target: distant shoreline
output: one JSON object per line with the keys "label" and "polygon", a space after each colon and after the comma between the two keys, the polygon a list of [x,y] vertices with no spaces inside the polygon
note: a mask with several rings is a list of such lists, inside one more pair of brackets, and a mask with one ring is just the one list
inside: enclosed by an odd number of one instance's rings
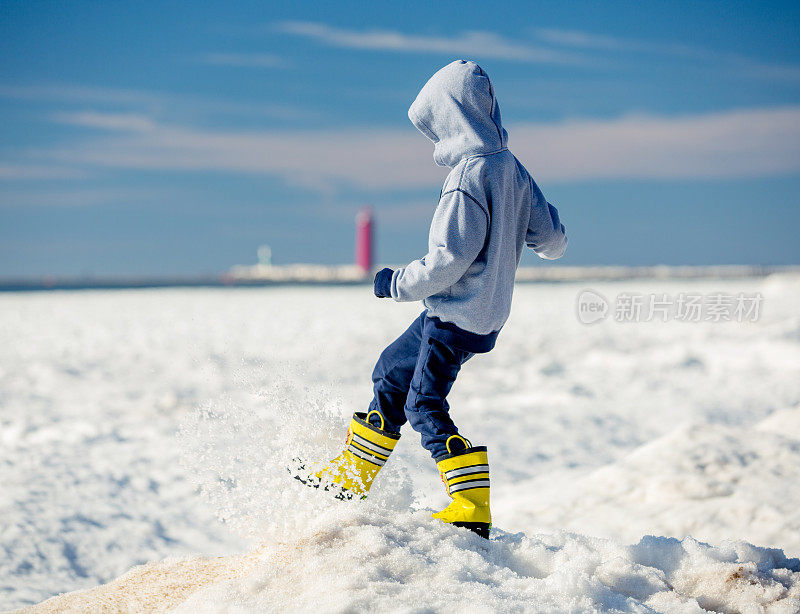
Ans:
{"label": "distant shoreline", "polygon": [[[372,274],[356,276],[351,275],[341,276],[342,267],[314,267],[312,275],[294,265],[284,267],[274,266],[254,274],[242,275],[231,273],[201,276],[130,276],[108,277],[66,277],[50,276],[0,279],[0,292],[27,292],[57,290],[98,290],[164,288],[320,286],[348,286],[369,284],[372,280]],[[518,270],[517,283],[600,281],[607,281],[648,278],[653,279],[726,279],[763,277],[777,273],[800,273],[800,265],[755,266],[751,265],[722,265],[716,266],[604,266],[580,267],[576,266],[522,267]]]}
{"label": "distant shoreline", "polygon": [[311,280],[243,280],[229,281],[221,277],[195,278],[162,278],[87,278],[61,278],[54,280],[0,280],[0,292],[18,292],[60,290],[97,290],[167,288],[201,288],[291,286],[331,286],[365,285],[367,281]]}

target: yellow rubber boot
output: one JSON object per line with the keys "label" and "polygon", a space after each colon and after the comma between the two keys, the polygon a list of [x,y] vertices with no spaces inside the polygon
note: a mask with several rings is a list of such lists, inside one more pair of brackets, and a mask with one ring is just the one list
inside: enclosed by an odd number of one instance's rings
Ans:
{"label": "yellow rubber boot", "polygon": [[[467,440],[455,434],[447,440],[448,454],[441,456],[436,459],[438,469],[452,501],[445,509],[431,516],[456,526],[468,528],[482,537],[488,539],[491,526],[489,469],[487,452],[485,446],[473,447]],[[454,452],[450,452],[453,439],[459,440],[465,449]]]}
{"label": "yellow rubber boot", "polygon": [[[401,435],[383,430],[385,423],[381,414],[374,410],[366,414],[358,412],[353,415],[348,432],[345,450],[320,470],[313,473],[314,480],[309,485],[337,491],[336,497],[342,499],[351,499],[356,496],[365,497],[378,473],[388,459]],[[379,415],[381,422],[381,428],[373,426],[368,420],[371,414]]]}

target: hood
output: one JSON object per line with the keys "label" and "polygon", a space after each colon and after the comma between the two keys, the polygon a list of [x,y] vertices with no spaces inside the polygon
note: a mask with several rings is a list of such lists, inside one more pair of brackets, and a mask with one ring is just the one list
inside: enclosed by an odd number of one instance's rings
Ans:
{"label": "hood", "polygon": [[494,90],[488,76],[474,61],[457,60],[440,69],[428,80],[411,106],[408,113],[411,123],[434,143],[434,161],[441,166],[454,167],[466,156],[497,151],[507,146],[508,136],[501,123],[500,109],[494,94]]}

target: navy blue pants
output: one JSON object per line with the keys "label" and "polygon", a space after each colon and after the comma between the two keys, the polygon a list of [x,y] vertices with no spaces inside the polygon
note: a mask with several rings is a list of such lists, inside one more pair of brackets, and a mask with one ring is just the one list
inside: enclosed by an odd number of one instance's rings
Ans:
{"label": "navy blue pants", "polygon": [[405,332],[382,352],[373,371],[374,397],[368,409],[378,411],[384,416],[386,430],[398,433],[407,420],[421,436],[421,444],[436,458],[447,453],[445,442],[449,436],[459,433],[449,414],[449,405],[446,398],[462,366],[474,353],[455,348],[443,341],[431,337],[425,324],[426,312],[423,312],[409,327]]}

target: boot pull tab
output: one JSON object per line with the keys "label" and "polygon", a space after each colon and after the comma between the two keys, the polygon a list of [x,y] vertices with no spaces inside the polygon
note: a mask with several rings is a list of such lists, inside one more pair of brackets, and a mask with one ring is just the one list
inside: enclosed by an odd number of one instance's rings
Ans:
{"label": "boot pull tab", "polygon": [[383,431],[385,430],[385,421],[383,415],[377,410],[371,410],[366,414],[365,418],[365,422],[371,424],[369,419],[371,414],[376,414],[379,416],[381,424],[380,425],[380,430]]}
{"label": "boot pull tab", "polygon": [[463,444],[465,449],[471,448],[472,446],[471,442],[467,439],[459,435],[455,434],[447,438],[446,442],[446,446],[447,452],[451,454],[453,453],[450,447],[450,442],[454,439],[461,440]]}

